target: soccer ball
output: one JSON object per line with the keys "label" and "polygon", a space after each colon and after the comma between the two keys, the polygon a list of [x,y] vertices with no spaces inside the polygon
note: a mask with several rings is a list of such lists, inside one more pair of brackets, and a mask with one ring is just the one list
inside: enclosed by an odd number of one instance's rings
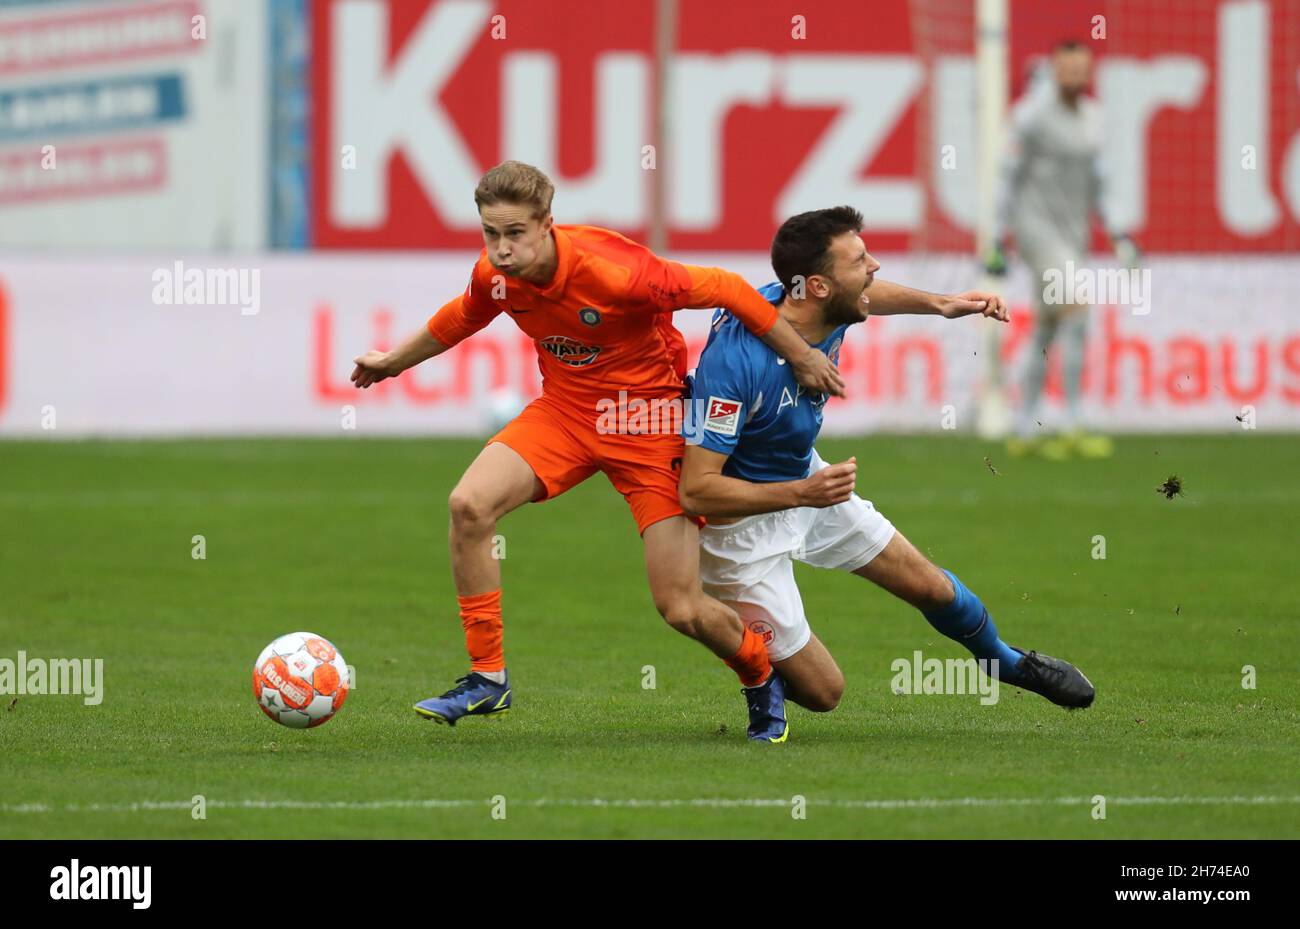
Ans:
{"label": "soccer ball", "polygon": [[343,705],[349,691],[349,670],[340,653],[328,640],[309,632],[295,632],[277,638],[265,648],[257,658],[253,671],[253,693],[262,711],[275,722],[293,728],[315,727],[327,722]]}

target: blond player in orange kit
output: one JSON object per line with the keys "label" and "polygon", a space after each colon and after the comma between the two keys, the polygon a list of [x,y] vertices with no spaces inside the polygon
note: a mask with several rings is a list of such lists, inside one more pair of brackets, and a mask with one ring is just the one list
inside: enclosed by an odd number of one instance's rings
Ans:
{"label": "blond player in orange kit", "polygon": [[485,243],[465,292],[446,304],[420,330],[391,352],[371,351],[357,358],[351,380],[362,389],[444,352],[506,312],[536,343],[543,380],[542,395],[488,442],[450,494],[450,552],[471,669],[450,691],[414,705],[420,715],[451,724],[464,715],[495,715],[510,709],[511,689],[503,656],[500,566],[490,551],[498,520],[522,504],[554,498],[601,470],[627,501],[643,539],[648,580],[656,608],[672,627],[704,644],[735,670],[745,688],[761,686],[772,672],[764,642],[730,608],[704,594],[699,580],[698,523],[683,513],[676,485],[685,442],[675,427],[658,434],[611,434],[597,426],[602,403],[683,399],[687,346],[670,319],[677,309],[724,307],[788,361],[798,381],[811,392],[843,395],[843,380],[824,354],[810,346],[757,290],[732,272],[671,262],[615,232],[597,227],[554,225],[550,210],[554,187],[541,170],[509,160],[486,172],[475,191]]}

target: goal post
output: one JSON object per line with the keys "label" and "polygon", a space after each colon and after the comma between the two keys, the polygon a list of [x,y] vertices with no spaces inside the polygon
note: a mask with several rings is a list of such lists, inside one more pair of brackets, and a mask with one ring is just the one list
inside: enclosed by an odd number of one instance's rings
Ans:
{"label": "goal post", "polygon": [[[1011,0],[909,0],[913,46],[927,78],[917,100],[916,177],[923,199],[921,220],[907,242],[909,265],[918,269],[921,280],[957,291],[974,287],[1007,295],[1008,278],[983,274],[981,270],[996,233],[996,197],[1010,97],[1010,52]],[[1001,350],[1006,324],[986,319],[970,322],[977,329],[975,365],[963,371],[969,415],[967,427],[988,440],[1006,436],[1011,422]]]}
{"label": "goal post", "polygon": [[[1008,0],[977,0],[975,30],[977,174],[976,251],[979,261],[991,251],[996,233],[997,185],[1004,148],[1004,130],[1007,118],[1009,93]],[[982,321],[980,378],[975,428],[978,435],[987,439],[1001,438],[1009,432],[1010,418],[1002,361],[1000,322],[987,318]],[[986,275],[981,283],[984,290],[1001,290],[1004,279]]]}

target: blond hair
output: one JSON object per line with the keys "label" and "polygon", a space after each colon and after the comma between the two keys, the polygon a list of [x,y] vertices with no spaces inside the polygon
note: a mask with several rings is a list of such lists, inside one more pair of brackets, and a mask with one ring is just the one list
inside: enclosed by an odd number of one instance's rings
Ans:
{"label": "blond hair", "polygon": [[505,203],[530,207],[535,217],[540,219],[550,212],[555,188],[544,172],[533,166],[519,161],[507,160],[490,169],[481,179],[475,191],[475,202],[480,211],[486,205]]}

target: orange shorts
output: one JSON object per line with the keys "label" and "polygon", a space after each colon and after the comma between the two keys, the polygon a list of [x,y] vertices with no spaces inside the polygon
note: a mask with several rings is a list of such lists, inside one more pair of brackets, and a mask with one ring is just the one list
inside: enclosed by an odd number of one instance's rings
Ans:
{"label": "orange shorts", "polygon": [[594,421],[586,421],[565,410],[562,405],[544,396],[536,398],[514,419],[486,443],[501,442],[522,456],[543,484],[545,492],[533,502],[555,498],[600,470],[626,499],[641,534],[654,523],[670,517],[685,515],[678,499],[678,483],[684,450],[683,436],[671,433],[638,435],[598,433]]}

